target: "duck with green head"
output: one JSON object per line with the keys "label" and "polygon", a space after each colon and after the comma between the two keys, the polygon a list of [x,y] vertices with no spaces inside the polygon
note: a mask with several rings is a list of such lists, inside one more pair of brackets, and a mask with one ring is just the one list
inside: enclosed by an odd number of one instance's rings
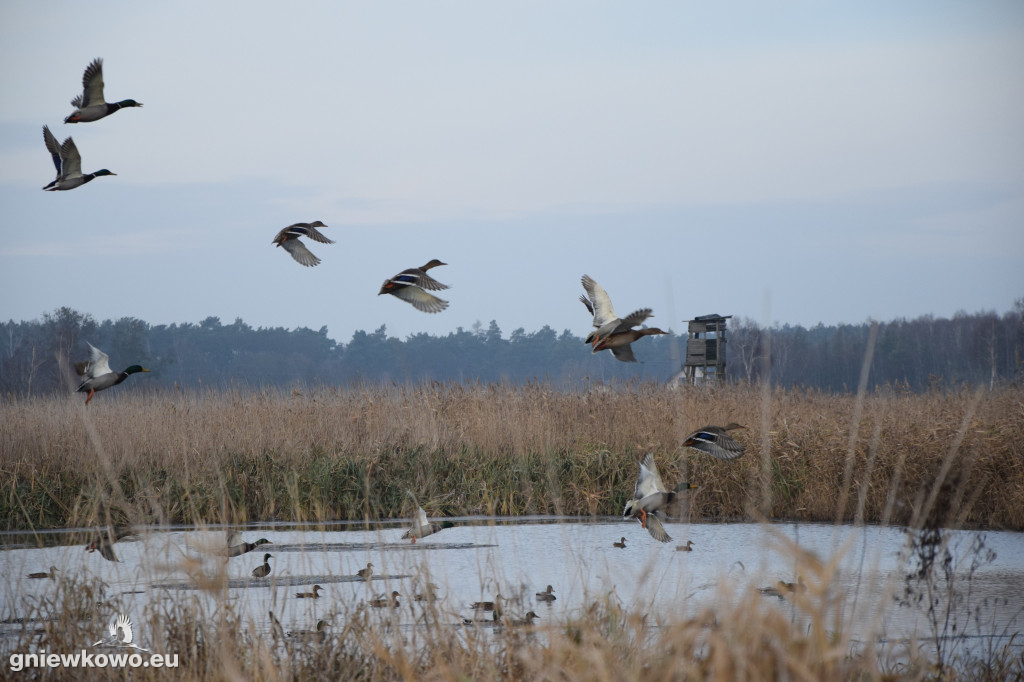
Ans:
{"label": "duck with green head", "polygon": [[258,566],[252,570],[252,576],[258,578],[263,578],[269,576],[272,570],[268,560],[273,556],[270,554],[265,552],[262,565]]}
{"label": "duck with green head", "polygon": [[76,392],[87,392],[88,396],[85,402],[86,406],[97,391],[101,391],[117,385],[124,381],[131,374],[151,371],[139,365],[132,365],[120,372],[113,372],[110,368],[108,355],[92,345],[87,343],[90,349],[90,360],[75,363],[76,372],[84,378]]}
{"label": "duck with green head", "polygon": [[273,544],[268,539],[261,538],[251,543],[243,541],[240,531],[227,531],[227,546],[224,554],[229,558],[239,556],[254,550],[257,547],[264,544]]}
{"label": "duck with green head", "polygon": [[117,174],[105,169],[86,174],[81,173],[81,156],[72,138],[68,136],[62,144],[58,144],[57,140],[48,127],[44,125],[43,132],[45,145],[51,156],[57,172],[57,177],[42,189],[46,191],[64,191],[74,189],[83,185],[97,177]]}
{"label": "duck with green head", "polygon": [[142,104],[132,99],[128,99],[113,103],[107,103],[104,98],[103,63],[101,58],[96,58],[85,69],[82,80],[83,88],[83,93],[72,100],[71,104],[77,109],[64,119],[64,123],[92,122],[110,115],[123,108],[136,107],[142,107]]}

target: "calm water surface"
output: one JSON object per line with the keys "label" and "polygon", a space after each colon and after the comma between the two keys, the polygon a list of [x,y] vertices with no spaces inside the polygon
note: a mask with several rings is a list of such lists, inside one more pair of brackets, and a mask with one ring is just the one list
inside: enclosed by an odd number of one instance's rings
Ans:
{"label": "calm water surface", "polygon": [[[412,544],[400,539],[404,527],[316,530],[262,526],[242,532],[248,542],[264,536],[273,543],[228,561],[229,595],[238,609],[251,615],[253,628],[269,631],[267,612],[272,609],[286,628],[310,629],[317,620],[344,613],[377,594],[398,590],[403,606],[388,616],[402,625],[413,626],[420,611],[410,607],[412,597],[429,580],[437,585],[441,608],[454,625],[474,615],[469,603],[503,594],[514,617],[533,609],[544,620],[561,621],[612,592],[625,608],[647,614],[651,622],[695,614],[705,606],[727,607],[751,596],[751,591],[802,575],[813,587],[818,581],[811,567],[799,564],[793,545],[825,562],[836,561],[828,587],[848,631],[857,641],[896,641],[933,636],[920,610],[896,605],[893,596],[903,593],[907,536],[901,529],[823,525],[665,524],[674,541],[658,544],[635,522],[611,520],[576,522],[546,518],[525,520],[462,519],[463,524]],[[57,566],[64,575],[96,576],[108,585],[108,595],[119,595],[136,620],[152,600],[178,599],[185,593],[216,604],[213,598],[198,590],[184,569],[189,558],[198,558],[205,571],[213,575],[225,561],[210,554],[224,545],[224,531],[169,530],[146,533],[135,541],[120,541],[115,547],[120,562],[109,562],[79,545],[25,548],[8,535],[0,559],[0,650],[9,650],[29,608],[25,601],[57,589],[54,581],[26,579],[27,574]],[[995,552],[995,560],[979,568],[972,581],[955,583],[963,594],[970,588],[970,608],[983,607],[980,627],[960,612],[961,627],[981,641],[1024,631],[1024,534],[986,531],[985,546]],[[951,532],[951,546],[956,557],[964,557],[976,532]],[[262,563],[263,549],[272,554],[270,579],[251,579],[251,570]],[[789,601],[759,596],[794,619],[801,617]],[[315,582],[326,588],[318,600],[295,599],[294,592],[308,591]],[[557,601],[540,604],[533,595],[552,584]],[[376,576],[368,582],[356,579],[355,572],[372,562]],[[97,635],[114,614],[96,611]],[[693,552],[675,551],[688,540],[693,540]],[[627,549],[612,547],[624,535]]]}

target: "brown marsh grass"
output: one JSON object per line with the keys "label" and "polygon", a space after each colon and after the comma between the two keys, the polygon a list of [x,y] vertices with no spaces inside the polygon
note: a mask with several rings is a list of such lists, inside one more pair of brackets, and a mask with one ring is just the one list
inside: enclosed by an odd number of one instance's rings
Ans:
{"label": "brown marsh grass", "polygon": [[[797,390],[762,391],[750,388],[682,389],[650,384],[618,385],[579,392],[555,390],[545,385],[430,385],[296,391],[206,391],[170,394],[104,393],[85,408],[79,397],[0,401],[0,466],[3,472],[0,505],[7,529],[57,528],[108,522],[203,523],[266,520],[324,521],[408,517],[410,490],[437,515],[618,514],[633,488],[638,458],[653,450],[666,483],[691,482],[688,505],[677,512],[695,520],[758,518],[760,508],[776,519],[908,524],[926,506],[943,514],[942,525],[1024,530],[1024,398],[1019,390],[910,393],[882,389],[858,397]],[[679,447],[686,434],[698,427],[730,421],[747,425],[738,437],[748,445],[744,458],[723,463]]]}
{"label": "brown marsh grass", "polygon": [[[697,520],[771,517],[812,521],[850,521],[1023,529],[1024,514],[1024,401],[1016,390],[914,394],[884,389],[855,396],[751,388],[679,389],[636,383],[575,392],[534,384],[522,386],[432,385],[293,391],[210,391],[164,395],[110,391],[85,408],[77,397],[0,402],[0,465],[4,473],[0,499],[8,529],[24,530],[110,523],[209,523],[260,520],[384,519],[410,516],[408,489],[435,515],[538,514],[618,515],[634,484],[638,457],[654,450],[666,481],[694,484],[678,513]],[[180,656],[171,678],[190,680],[577,680],[756,680],[1007,679],[1024,675],[1024,660],[1010,649],[939,670],[913,646],[892,660],[868,643],[853,643],[841,618],[845,595],[831,586],[836,566],[779,540],[810,586],[806,593],[791,595],[796,614],[785,614],[755,592],[733,593],[693,615],[658,621],[623,609],[613,594],[594,597],[563,622],[541,622],[530,630],[508,629],[501,635],[455,626],[459,616],[415,603],[417,628],[392,628],[362,607],[336,603],[324,642],[297,643],[242,613],[219,576],[205,577],[202,591],[149,603],[141,621],[155,652]],[[8,607],[26,619],[10,651],[74,651],[96,638],[98,613],[120,612],[119,597],[107,598],[99,581],[67,575],[43,598],[14,595]],[[731,463],[681,450],[683,436],[699,426],[730,422],[746,423],[747,455]],[[168,679],[168,670],[135,669],[133,679]],[[82,671],[48,669],[42,678],[82,679]],[[123,679],[123,671],[93,669],[90,679]],[[3,677],[18,676],[5,664]]]}

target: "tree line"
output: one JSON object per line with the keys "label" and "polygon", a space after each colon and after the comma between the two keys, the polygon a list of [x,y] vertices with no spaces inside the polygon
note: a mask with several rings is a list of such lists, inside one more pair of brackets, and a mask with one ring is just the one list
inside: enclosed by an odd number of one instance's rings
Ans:
{"label": "tree line", "polygon": [[[634,348],[640,363],[619,363],[607,352],[592,355],[582,338],[566,330],[559,333],[547,326],[531,333],[519,327],[506,337],[495,320],[439,336],[415,334],[403,339],[388,336],[384,325],[372,332],[356,331],[346,344],[327,336],[327,329],[254,328],[238,319],[227,325],[214,316],[195,324],[152,325],[136,318],[96,321],[91,315],[62,307],[37,320],[0,323],[0,393],[15,396],[38,396],[74,390],[78,383],[72,364],[89,356],[86,340],[109,354],[113,371],[138,363],[153,373],[135,377],[117,390],[143,390],[191,386],[236,387],[350,385],[362,382],[507,382],[546,381],[561,387],[625,380],[678,381],[686,339],[671,335],[641,340]],[[731,319],[727,333],[727,379],[732,381],[806,387],[835,392],[856,390],[866,357],[870,357],[869,385],[898,384],[919,391],[935,387],[1020,382],[1024,357],[1024,298],[1020,298],[1010,313],[959,313],[951,319],[924,316],[912,320],[811,327],[785,325],[763,326],[747,318]]]}

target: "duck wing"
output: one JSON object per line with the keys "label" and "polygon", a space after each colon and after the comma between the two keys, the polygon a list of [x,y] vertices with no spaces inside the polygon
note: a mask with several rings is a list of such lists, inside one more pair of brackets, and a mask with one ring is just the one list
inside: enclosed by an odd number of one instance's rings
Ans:
{"label": "duck wing", "polygon": [[315,227],[311,225],[307,225],[305,229],[306,236],[313,240],[320,243],[331,244],[336,243],[324,235]]}
{"label": "duck wing", "polygon": [[604,289],[595,281],[587,275],[582,275],[581,282],[593,307],[594,318],[593,325],[598,328],[618,319],[608,295]]}
{"label": "duck wing", "polygon": [[619,347],[614,347],[610,349],[614,357],[619,360],[625,362],[638,362],[632,350],[631,345],[627,344]]}
{"label": "duck wing", "polygon": [[430,524],[427,515],[425,511],[422,507],[419,507],[416,522],[418,525],[419,529],[430,529]]}
{"label": "duck wing", "polygon": [[64,178],[72,178],[81,176],[81,159],[80,154],[72,138],[68,137],[62,144],[60,153],[61,161],[61,176]]}
{"label": "duck wing", "polygon": [[404,285],[390,292],[395,296],[411,304],[418,310],[428,313],[437,313],[443,311],[448,307],[449,303],[446,301],[426,292],[418,286],[410,285]]}
{"label": "duck wing", "polygon": [[647,529],[652,538],[663,543],[671,541],[671,538],[666,531],[659,517],[650,512],[647,516]]}
{"label": "duck wing", "polygon": [[61,150],[60,145],[55,137],[45,124],[43,127],[43,133],[45,145],[53,160],[59,178],[62,172],[62,167]]}
{"label": "duck wing", "polygon": [[639,325],[649,318],[653,316],[653,311],[649,308],[636,310],[626,317],[622,319],[622,324],[628,329]]}
{"label": "duck wing", "polygon": [[324,235],[312,225],[308,223],[297,223],[285,228],[278,233],[278,240],[284,233],[293,237],[305,236],[316,242],[328,244],[336,243]]}
{"label": "duck wing", "polygon": [[101,58],[96,58],[88,65],[83,74],[83,94],[72,101],[72,105],[80,108],[84,108],[105,103],[104,94],[104,84]]}
{"label": "duck wing", "polygon": [[400,274],[396,279],[400,281],[405,281],[418,286],[425,290],[435,291],[447,289],[450,287],[441,283],[419,269],[409,269]]}
{"label": "duck wing", "polygon": [[280,244],[293,258],[297,262],[304,266],[312,267],[317,265],[322,261],[316,256],[297,238],[292,238],[284,241]]}
{"label": "duck wing", "polygon": [[634,499],[640,499],[658,493],[666,493],[667,490],[656,465],[652,453],[647,453],[641,461],[639,474],[634,493]]}
{"label": "duck wing", "polygon": [[684,442],[685,446],[695,449],[718,459],[729,460],[740,457],[745,452],[745,446],[728,435],[718,427],[706,427],[689,435]]}
{"label": "duck wing", "polygon": [[118,562],[118,560],[114,551],[112,543],[106,541],[102,541],[97,548],[103,558],[109,561]]}
{"label": "duck wing", "polygon": [[91,344],[87,342],[90,350],[90,357],[88,361],[84,362],[76,363],[76,370],[78,374],[88,379],[112,373],[109,363],[109,356],[105,353]]}

